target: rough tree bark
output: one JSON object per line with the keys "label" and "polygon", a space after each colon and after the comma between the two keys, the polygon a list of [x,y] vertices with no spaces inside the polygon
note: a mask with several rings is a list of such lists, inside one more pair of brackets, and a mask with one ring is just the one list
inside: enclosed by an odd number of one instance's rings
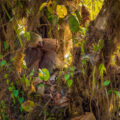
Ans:
{"label": "rough tree bark", "polygon": [[120,14],[119,10],[120,12],[120,1],[118,0],[105,0],[102,8],[99,14],[96,19],[92,22],[89,28],[89,30],[87,36],[86,48],[88,48],[87,51],[87,52],[92,53],[93,49],[92,51],[92,44],[94,43],[96,44],[100,39],[104,40],[104,45],[103,52],[104,58],[106,65],[109,64],[110,58],[111,55],[120,44]]}
{"label": "rough tree bark", "polygon": [[[118,0],[105,0],[103,4],[103,6],[95,20],[91,22],[89,27],[88,30],[85,43],[85,50],[87,55],[92,55],[89,57],[91,57],[93,64],[94,65],[98,66],[100,63],[104,63],[107,69],[107,71],[111,71],[110,64],[111,56],[114,52],[120,45],[120,1]],[[96,110],[96,112],[97,120],[107,120],[112,118],[112,119],[114,118],[113,115],[110,115],[109,106],[107,102],[106,97],[99,95],[96,91],[96,94],[97,98],[95,98],[97,102],[97,109],[99,109],[98,114]],[[84,86],[85,88],[81,85],[84,90],[87,89],[89,89],[88,86],[91,82],[92,84],[92,79],[91,75],[93,74],[93,66],[87,66],[87,77],[83,75],[78,76],[81,78],[77,82],[79,89],[78,87],[79,96],[81,94],[79,91],[81,91],[80,82],[84,80],[86,81],[86,84]],[[93,49],[93,44],[96,44],[100,41],[98,40],[103,40],[104,44],[104,45],[101,51],[95,53]],[[76,58],[79,59],[75,61],[80,61],[81,59],[81,57],[75,56],[75,60]],[[108,78],[112,80],[110,73],[105,73],[110,77]],[[88,90],[89,94],[89,96],[87,97],[91,98],[91,94],[89,90]],[[97,77],[95,79],[99,81],[101,79]],[[120,81],[120,76],[118,79],[119,83]],[[83,94],[84,96],[88,94]],[[79,52],[80,54],[80,49]],[[80,55],[79,53],[78,55]],[[77,64],[76,66],[78,66]],[[82,95],[81,97],[83,97]],[[77,63],[78,65],[78,62]],[[100,99],[102,100],[99,100]]]}

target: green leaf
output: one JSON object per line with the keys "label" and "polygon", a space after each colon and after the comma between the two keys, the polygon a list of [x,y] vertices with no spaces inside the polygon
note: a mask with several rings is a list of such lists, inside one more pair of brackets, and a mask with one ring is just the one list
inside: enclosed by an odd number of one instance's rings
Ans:
{"label": "green leaf", "polygon": [[75,71],[75,67],[70,67],[70,71],[73,72]]}
{"label": "green leaf", "polygon": [[105,71],[106,73],[106,69],[103,63],[101,63],[99,67],[100,75],[102,78]]}
{"label": "green leaf", "polygon": [[30,32],[25,32],[24,35],[25,38],[26,36],[28,42],[29,40],[30,42],[31,35],[30,37]]}
{"label": "green leaf", "polygon": [[54,26],[57,25],[59,18],[56,16],[54,16],[53,20],[53,24]]}
{"label": "green leaf", "polygon": [[88,29],[85,27],[80,27],[80,34],[81,32],[84,36],[85,35]]}
{"label": "green leaf", "polygon": [[17,97],[19,93],[19,91],[18,90],[14,90],[13,93],[14,96]]}
{"label": "green leaf", "polygon": [[9,19],[9,20],[13,20],[12,19],[9,13],[8,12],[8,11],[4,5],[2,3],[2,7],[4,11]]}
{"label": "green leaf", "polygon": [[20,110],[22,113],[23,109],[22,106],[20,106]]}
{"label": "green leaf", "polygon": [[65,73],[64,78],[66,81],[70,78],[70,74],[66,74]]}
{"label": "green leaf", "polygon": [[3,57],[3,56],[4,55],[0,54],[0,59]]}
{"label": "green leaf", "polygon": [[78,19],[79,23],[80,25],[82,20],[82,19],[78,10],[76,10],[75,13]]}
{"label": "green leaf", "polygon": [[8,86],[9,84],[9,80],[7,78],[6,82]]}
{"label": "green leaf", "polygon": [[21,46],[22,47],[23,47],[23,43],[21,37],[18,33],[17,30],[16,31],[18,38],[19,42]]}
{"label": "green leaf", "polygon": [[103,82],[104,87],[105,86],[108,86],[110,84],[110,80],[107,80]]}
{"label": "green leaf", "polygon": [[81,59],[82,65],[86,65],[87,61],[86,63],[86,59],[82,59],[82,61]]}
{"label": "green leaf", "polygon": [[73,82],[73,80],[71,79],[69,80],[67,80],[67,84],[69,88],[72,86]]}
{"label": "green leaf", "polygon": [[48,81],[50,77],[50,75],[49,71],[45,68],[41,69],[39,69],[39,77],[41,80]]}
{"label": "green leaf", "polygon": [[22,104],[24,100],[24,97],[19,97],[19,99],[18,99],[20,104]]}
{"label": "green leaf", "polygon": [[49,11],[47,7],[46,12],[46,14],[49,22],[52,23],[53,21],[53,16]]}
{"label": "green leaf", "polygon": [[108,95],[109,95],[114,91],[110,89],[110,90],[107,91]]}
{"label": "green leaf", "polygon": [[120,92],[115,90],[113,91],[116,95],[116,96],[120,97]]}
{"label": "green leaf", "polygon": [[6,80],[8,78],[8,74],[5,74],[4,77]]}
{"label": "green leaf", "polygon": [[7,44],[5,40],[4,43],[3,42],[5,50],[8,49],[9,46],[8,43]]}
{"label": "green leaf", "polygon": [[30,79],[29,81],[26,77],[25,82],[27,87],[31,86],[30,85]]}
{"label": "green leaf", "polygon": [[34,74],[34,68],[30,74],[30,76],[33,76]]}
{"label": "green leaf", "polygon": [[69,20],[69,24],[70,28],[73,33],[77,32],[79,29],[79,24],[76,18],[72,15],[70,15]]}
{"label": "green leaf", "polygon": [[101,38],[98,43],[99,50],[101,50],[102,49],[104,45],[104,42]]}
{"label": "green leaf", "polygon": [[86,69],[82,68],[82,73],[85,74],[85,70]]}
{"label": "green leaf", "polygon": [[8,86],[8,89],[11,93],[14,89],[14,88],[10,86],[9,88]]}
{"label": "green leaf", "polygon": [[6,63],[5,59],[4,61],[3,59],[0,63],[0,66],[3,67]]}
{"label": "green leaf", "polygon": [[45,85],[41,83],[42,84],[37,85],[38,89],[40,87],[44,87]]}

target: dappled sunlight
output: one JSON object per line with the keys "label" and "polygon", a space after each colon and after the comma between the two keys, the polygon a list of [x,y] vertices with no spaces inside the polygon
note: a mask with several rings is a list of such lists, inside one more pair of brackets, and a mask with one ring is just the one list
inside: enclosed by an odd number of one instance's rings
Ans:
{"label": "dappled sunlight", "polygon": [[61,0],[43,0],[45,1],[37,0],[2,0],[0,6],[0,73],[0,120],[79,120],[120,120],[120,45],[120,12],[120,0]]}
{"label": "dappled sunlight", "polygon": [[65,62],[64,67],[66,68],[70,66],[72,62],[73,58],[72,59],[72,54],[69,52],[65,54],[64,59],[64,64]]}

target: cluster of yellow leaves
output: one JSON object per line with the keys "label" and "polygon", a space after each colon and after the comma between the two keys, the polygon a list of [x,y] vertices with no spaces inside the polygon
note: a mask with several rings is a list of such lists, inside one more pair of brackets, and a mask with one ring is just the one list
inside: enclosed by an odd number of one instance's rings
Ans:
{"label": "cluster of yellow leaves", "polygon": [[[47,7],[49,12],[52,14],[54,14],[54,10],[56,7],[56,14],[57,14],[59,18],[64,18],[67,14],[67,7],[66,9],[65,5],[57,5],[56,1],[53,1],[49,0],[49,2],[45,2],[41,4],[43,5],[40,6],[38,14],[40,13],[40,10],[41,12],[43,8]],[[51,6],[52,4],[52,8]]]}
{"label": "cluster of yellow leaves", "polygon": [[105,0],[84,0],[83,3],[83,4],[87,6],[87,8],[89,8],[91,15],[90,13],[91,17],[90,15],[91,19],[90,17],[91,20],[95,19],[96,16],[99,12],[103,4],[103,1]]}
{"label": "cluster of yellow leaves", "polygon": [[81,41],[79,41],[75,43],[74,46],[76,47],[80,47],[81,43]]}
{"label": "cluster of yellow leaves", "polygon": [[57,3],[55,2],[57,1],[48,0],[50,1],[42,3],[39,9],[38,13],[39,15],[41,11],[46,7],[48,8],[48,10],[52,15],[54,13],[54,9]]}
{"label": "cluster of yellow leaves", "polygon": [[57,5],[56,12],[59,18],[64,18],[67,14],[67,8],[63,5]]}

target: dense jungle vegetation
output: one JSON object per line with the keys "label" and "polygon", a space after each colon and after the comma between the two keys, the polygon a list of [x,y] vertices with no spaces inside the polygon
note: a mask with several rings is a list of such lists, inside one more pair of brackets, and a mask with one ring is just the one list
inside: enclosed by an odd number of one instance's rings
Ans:
{"label": "dense jungle vegetation", "polygon": [[120,0],[0,0],[0,120],[120,120],[120,39]]}

